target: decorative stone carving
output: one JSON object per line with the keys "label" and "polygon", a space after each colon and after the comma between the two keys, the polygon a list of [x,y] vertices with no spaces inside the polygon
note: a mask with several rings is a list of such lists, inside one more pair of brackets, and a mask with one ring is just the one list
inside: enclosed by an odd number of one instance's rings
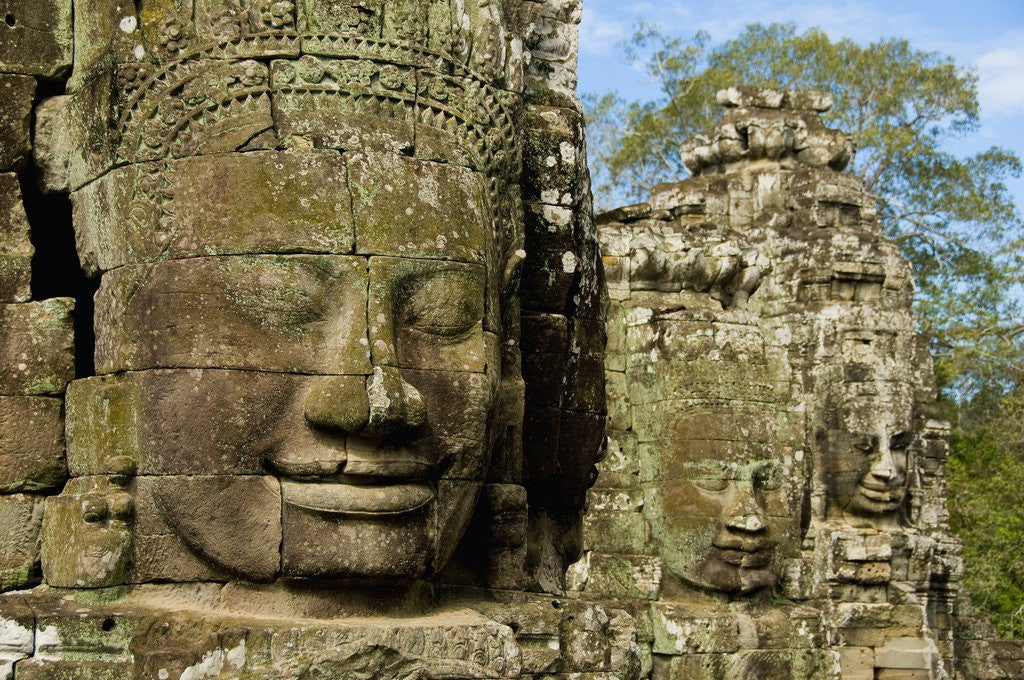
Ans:
{"label": "decorative stone carving", "polygon": [[[12,649],[17,678],[94,674],[106,677],[511,677],[601,672],[631,679],[639,672],[634,621],[612,607],[560,605],[565,567],[579,556],[582,513],[604,438],[604,295],[590,205],[581,111],[568,80],[574,64],[579,2],[361,0],[129,2],[75,0],[75,65],[65,92],[37,106],[34,157],[47,191],[69,191],[81,268],[100,280],[94,312],[96,374],[71,382],[66,402],[69,482],[44,504],[41,586],[19,599],[0,600],[0,611],[30,602],[38,646]],[[29,395],[57,395],[70,377],[42,365]],[[525,72],[530,43],[558,72]],[[556,370],[564,381],[527,386],[523,378]],[[513,599],[495,606],[485,587],[504,589]],[[543,422],[545,437],[524,437],[524,423]],[[29,488],[21,469],[12,467],[12,488]],[[523,326],[552,329],[524,341]],[[548,169],[524,181],[524,166]]]}

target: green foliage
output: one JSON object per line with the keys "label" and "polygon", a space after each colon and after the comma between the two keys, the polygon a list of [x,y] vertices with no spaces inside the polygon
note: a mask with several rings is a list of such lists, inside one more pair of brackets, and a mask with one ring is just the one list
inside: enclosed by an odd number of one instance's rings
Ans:
{"label": "green foliage", "polygon": [[965,585],[974,602],[992,621],[1001,636],[1024,639],[1024,515],[1020,510],[1024,505],[1024,394],[1013,394],[998,398],[983,394],[977,396],[965,409],[961,430],[954,433],[947,473],[952,527],[964,541]]}
{"label": "green foliage", "polygon": [[949,470],[949,488],[954,527],[965,540],[967,588],[1003,634],[1024,637],[1024,439],[1024,322],[1020,302],[1024,295],[1024,225],[1004,181],[1021,173],[1021,160],[1010,151],[996,146],[970,156],[958,156],[949,149],[978,128],[977,76],[942,54],[913,49],[906,40],[889,39],[862,46],[850,40],[834,41],[817,29],[798,33],[793,25],[751,25],[734,39],[713,46],[706,32],[687,40],[667,36],[643,24],[624,50],[633,63],[643,64],[659,91],[648,101],[627,102],[613,93],[585,97],[598,207],[605,209],[644,200],[653,185],[687,176],[677,150],[685,139],[716,124],[721,115],[715,91],[736,84],[819,88],[833,93],[836,102],[824,121],[851,134],[859,151],[851,169],[878,198],[881,223],[913,266],[917,287],[916,310],[922,331],[930,340],[947,414],[956,427]]}
{"label": "green foliage", "polygon": [[713,47],[706,32],[687,40],[667,36],[642,24],[624,51],[633,62],[643,64],[659,91],[650,101],[626,102],[614,94],[586,97],[598,207],[604,209],[644,200],[653,185],[687,176],[677,151],[684,140],[716,123],[722,113],[714,98],[717,90],[737,84],[820,88],[834,93],[836,104],[824,117],[827,124],[850,132],[859,150],[852,169],[878,198],[882,227],[898,242],[914,267],[921,329],[930,339],[947,391],[961,400],[995,382],[1024,377],[1020,293],[1024,278],[1024,225],[1004,181],[1021,173],[1021,161],[1011,152],[996,146],[966,158],[949,152],[949,144],[978,129],[977,77],[972,71],[959,68],[949,56],[913,49],[906,40],[890,39],[863,46],[848,39],[834,41],[816,28],[799,34],[792,24],[750,25],[737,37]]}

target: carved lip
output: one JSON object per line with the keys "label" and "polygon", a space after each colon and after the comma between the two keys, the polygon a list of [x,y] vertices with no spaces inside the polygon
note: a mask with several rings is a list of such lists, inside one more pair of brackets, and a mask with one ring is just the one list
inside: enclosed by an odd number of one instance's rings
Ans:
{"label": "carved lip", "polygon": [[435,499],[435,492],[430,486],[419,483],[402,483],[379,485],[357,485],[340,482],[304,482],[285,479],[281,481],[284,502],[289,505],[322,513],[368,517],[377,516],[396,516],[416,512]]}
{"label": "carved lip", "polygon": [[891,487],[885,486],[870,486],[863,483],[858,484],[858,490],[862,496],[871,501],[885,503],[890,503],[896,500],[894,491]]}
{"label": "carved lip", "polygon": [[721,548],[722,547],[715,546],[716,557],[721,561],[734,566],[743,568],[756,569],[767,567],[771,560],[772,552],[770,548],[753,551]]}
{"label": "carved lip", "polygon": [[712,543],[712,550],[716,557],[721,561],[734,566],[742,568],[758,569],[768,566],[771,560],[774,546],[774,542],[764,535],[746,536],[726,531],[715,538]]}

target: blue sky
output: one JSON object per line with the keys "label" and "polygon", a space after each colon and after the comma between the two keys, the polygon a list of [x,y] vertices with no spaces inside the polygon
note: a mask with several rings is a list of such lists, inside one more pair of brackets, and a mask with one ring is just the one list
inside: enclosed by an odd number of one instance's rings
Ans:
{"label": "blue sky", "polygon": [[[737,35],[747,22],[795,22],[800,29],[817,26],[834,38],[848,37],[864,44],[885,37],[907,38],[914,47],[949,54],[961,64],[974,66],[978,70],[982,128],[950,150],[967,154],[996,144],[1010,149],[1024,158],[1024,0],[820,0],[816,2],[793,0],[662,0],[653,2],[621,0],[584,0],[580,55],[580,92],[602,92],[614,89],[627,98],[653,98],[657,92],[644,73],[627,62],[616,44],[631,35],[634,24],[641,19],[659,26],[666,32],[687,37],[702,29],[710,33],[714,43]],[[1010,183],[1019,207],[1024,208],[1024,178]]]}

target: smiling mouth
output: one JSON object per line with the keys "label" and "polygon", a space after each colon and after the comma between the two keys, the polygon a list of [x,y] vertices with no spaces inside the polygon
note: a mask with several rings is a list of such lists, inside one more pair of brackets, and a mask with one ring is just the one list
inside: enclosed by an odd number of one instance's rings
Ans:
{"label": "smiling mouth", "polygon": [[270,461],[280,474],[284,504],[323,514],[365,517],[392,517],[418,512],[437,497],[432,480],[437,467],[405,446],[382,446],[380,441],[349,436],[342,445],[317,446],[293,452],[295,456],[277,454]]}
{"label": "smiling mouth", "polygon": [[715,558],[724,563],[743,569],[761,569],[769,566],[772,555],[773,543],[763,539],[749,539],[729,536],[723,539],[716,539],[712,544],[712,550]]}
{"label": "smiling mouth", "polygon": [[879,485],[869,485],[861,482],[858,486],[858,492],[865,498],[870,501],[878,503],[891,503],[895,501],[894,492],[890,487]]}
{"label": "smiling mouth", "polygon": [[338,481],[326,482],[301,481],[284,479],[282,483],[283,501],[289,505],[317,512],[345,516],[397,516],[415,512],[425,507],[434,499],[436,494],[431,486],[421,483],[399,483],[375,485],[353,484]]}

